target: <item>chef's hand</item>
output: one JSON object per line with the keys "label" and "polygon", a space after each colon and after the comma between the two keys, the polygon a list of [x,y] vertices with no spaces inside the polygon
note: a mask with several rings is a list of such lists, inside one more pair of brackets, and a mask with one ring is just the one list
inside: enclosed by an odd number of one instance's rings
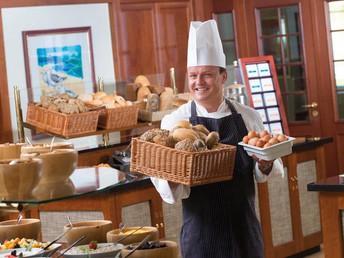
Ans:
{"label": "chef's hand", "polygon": [[269,160],[269,161],[261,159],[260,159],[254,155],[252,155],[252,157],[258,164],[258,166],[261,172],[266,175],[269,175],[272,170],[273,166],[274,160]]}

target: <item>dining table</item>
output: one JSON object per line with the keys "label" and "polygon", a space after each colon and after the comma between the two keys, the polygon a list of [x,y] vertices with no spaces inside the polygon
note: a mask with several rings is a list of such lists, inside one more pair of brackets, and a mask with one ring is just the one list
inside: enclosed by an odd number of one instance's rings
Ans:
{"label": "dining table", "polygon": [[344,210],[344,174],[340,174],[335,176],[330,177],[310,183],[306,186],[308,191],[314,191],[319,192],[319,197],[321,218],[323,241],[324,251],[325,257],[338,258],[344,257],[343,246],[343,233],[342,214],[342,210]]}

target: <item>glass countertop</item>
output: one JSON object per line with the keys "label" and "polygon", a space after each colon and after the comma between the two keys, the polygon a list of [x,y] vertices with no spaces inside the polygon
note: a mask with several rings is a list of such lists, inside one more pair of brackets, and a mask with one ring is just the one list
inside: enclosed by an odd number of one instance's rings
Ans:
{"label": "glass countertop", "polygon": [[135,180],[136,176],[125,173],[113,168],[105,167],[88,167],[84,168],[77,168],[65,183],[61,184],[39,184],[27,195],[18,197],[12,196],[7,197],[5,196],[0,197],[0,210],[19,211],[28,209],[29,207],[54,201],[62,200],[94,193],[100,193],[112,191],[119,186]]}

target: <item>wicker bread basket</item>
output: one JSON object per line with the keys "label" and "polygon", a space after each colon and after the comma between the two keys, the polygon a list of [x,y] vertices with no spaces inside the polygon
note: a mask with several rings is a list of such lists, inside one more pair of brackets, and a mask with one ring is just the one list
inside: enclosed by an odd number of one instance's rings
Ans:
{"label": "wicker bread basket", "polygon": [[144,109],[139,109],[138,115],[138,119],[142,121],[148,122],[161,121],[164,116],[171,113],[177,109],[171,109],[163,111],[155,111],[157,112],[148,111]]}
{"label": "wicker bread basket", "polygon": [[66,114],[59,112],[50,110],[39,106],[32,103],[28,103],[26,122],[32,125],[50,132],[58,134],[66,137],[77,136],[84,133],[95,132],[97,128],[97,126],[99,115],[99,111],[93,111],[75,114]]}
{"label": "wicker bread basket", "polygon": [[138,116],[138,112],[139,106],[137,105],[133,105],[131,106],[125,106],[114,108],[108,108],[100,110],[99,120],[98,123],[98,127],[104,129],[113,129],[125,127],[135,125],[137,124]]}
{"label": "wicker bread basket", "polygon": [[177,183],[193,186],[207,184],[232,179],[236,152],[236,147],[231,145],[219,144],[219,146],[215,149],[203,152],[190,152],[178,150],[153,143],[141,140],[137,137],[133,137],[131,144],[131,151],[130,172],[138,172],[149,176],[168,180]]}

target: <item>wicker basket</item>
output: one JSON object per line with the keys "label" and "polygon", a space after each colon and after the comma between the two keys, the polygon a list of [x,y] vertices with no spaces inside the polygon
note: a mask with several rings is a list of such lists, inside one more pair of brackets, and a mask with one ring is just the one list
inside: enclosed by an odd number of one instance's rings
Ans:
{"label": "wicker basket", "polygon": [[215,149],[203,152],[190,152],[178,150],[142,140],[136,137],[132,138],[130,169],[131,172],[138,172],[149,176],[168,180],[177,183],[193,186],[207,184],[232,179],[236,152],[236,147],[231,145],[219,144],[219,147]]}
{"label": "wicker basket", "polygon": [[139,106],[137,105],[134,105],[130,106],[126,106],[114,108],[110,108],[102,109],[99,116],[98,127],[104,129],[113,129],[126,127],[135,125],[137,124],[138,116],[138,112]]}
{"label": "wicker basket", "polygon": [[28,103],[26,122],[32,125],[50,132],[58,134],[66,137],[77,136],[84,133],[94,132],[97,130],[97,126],[99,115],[99,111],[93,111],[75,114],[66,114],[54,111],[38,106],[33,103]]}
{"label": "wicker basket", "polygon": [[143,109],[139,109],[138,115],[138,119],[142,121],[148,122],[161,121],[164,116],[171,113],[177,109],[171,109],[163,111],[159,111],[155,112],[149,111]]}

